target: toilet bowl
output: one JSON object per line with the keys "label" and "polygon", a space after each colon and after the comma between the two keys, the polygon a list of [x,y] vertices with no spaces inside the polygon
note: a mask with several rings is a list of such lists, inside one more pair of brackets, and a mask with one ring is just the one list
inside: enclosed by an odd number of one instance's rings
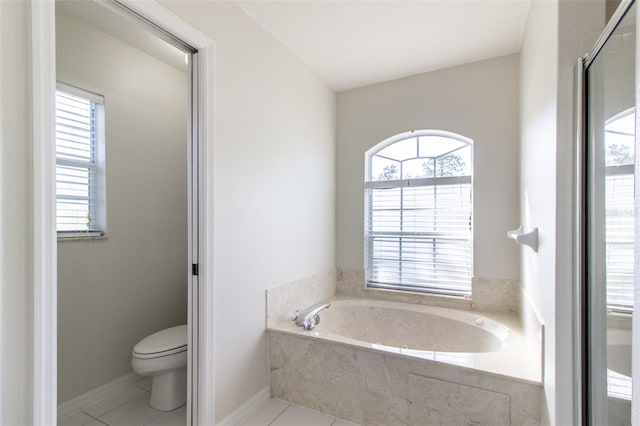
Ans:
{"label": "toilet bowl", "polygon": [[151,407],[163,411],[170,411],[186,403],[187,389],[187,325],[182,325],[165,329],[148,336],[135,345],[132,354],[132,368],[138,374],[152,377],[152,384],[150,402]]}

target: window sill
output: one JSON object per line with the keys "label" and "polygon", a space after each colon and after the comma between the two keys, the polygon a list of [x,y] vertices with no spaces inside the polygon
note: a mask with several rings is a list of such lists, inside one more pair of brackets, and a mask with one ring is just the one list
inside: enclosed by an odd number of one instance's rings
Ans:
{"label": "window sill", "polygon": [[100,231],[91,231],[87,232],[80,231],[76,232],[57,232],[57,241],[60,242],[68,241],[91,240],[103,240],[108,238],[104,232]]}
{"label": "window sill", "polygon": [[382,298],[386,300],[435,306],[470,310],[474,307],[471,295],[452,295],[404,290],[371,286],[365,282],[365,285],[361,288],[363,292],[367,297]]}

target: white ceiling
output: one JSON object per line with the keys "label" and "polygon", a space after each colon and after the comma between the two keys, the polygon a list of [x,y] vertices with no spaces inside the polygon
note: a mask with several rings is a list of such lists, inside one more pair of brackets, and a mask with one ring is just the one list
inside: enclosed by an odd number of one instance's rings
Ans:
{"label": "white ceiling", "polygon": [[185,53],[145,29],[141,24],[120,12],[115,7],[106,7],[110,4],[91,1],[65,0],[56,0],[56,13],[61,13],[72,17],[94,28],[149,54],[166,63],[182,70],[186,70]]}
{"label": "white ceiling", "polygon": [[302,0],[276,1],[238,1],[244,10],[285,45],[321,77],[334,90],[339,91],[513,53],[520,50],[529,8],[529,0],[438,0],[404,1],[400,0],[366,1],[336,0],[332,1]]}

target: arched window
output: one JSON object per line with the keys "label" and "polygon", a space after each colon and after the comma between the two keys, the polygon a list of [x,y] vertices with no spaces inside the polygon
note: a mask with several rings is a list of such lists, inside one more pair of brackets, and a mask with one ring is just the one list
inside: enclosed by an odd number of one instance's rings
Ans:
{"label": "arched window", "polygon": [[385,140],[366,153],[365,191],[366,277],[368,287],[385,288],[463,296],[471,293],[472,258],[472,140],[450,132],[425,130],[404,133]]}

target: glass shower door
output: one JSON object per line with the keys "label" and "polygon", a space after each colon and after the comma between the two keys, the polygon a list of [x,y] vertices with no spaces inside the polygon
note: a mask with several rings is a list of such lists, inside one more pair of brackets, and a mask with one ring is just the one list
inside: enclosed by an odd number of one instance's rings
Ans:
{"label": "glass shower door", "polygon": [[586,92],[586,191],[586,239],[585,335],[586,361],[586,417],[591,425],[624,426],[631,423],[632,374],[631,369],[631,339],[634,298],[634,186],[635,164],[635,65],[636,45],[635,4],[624,14],[602,47],[588,63],[585,70]]}

